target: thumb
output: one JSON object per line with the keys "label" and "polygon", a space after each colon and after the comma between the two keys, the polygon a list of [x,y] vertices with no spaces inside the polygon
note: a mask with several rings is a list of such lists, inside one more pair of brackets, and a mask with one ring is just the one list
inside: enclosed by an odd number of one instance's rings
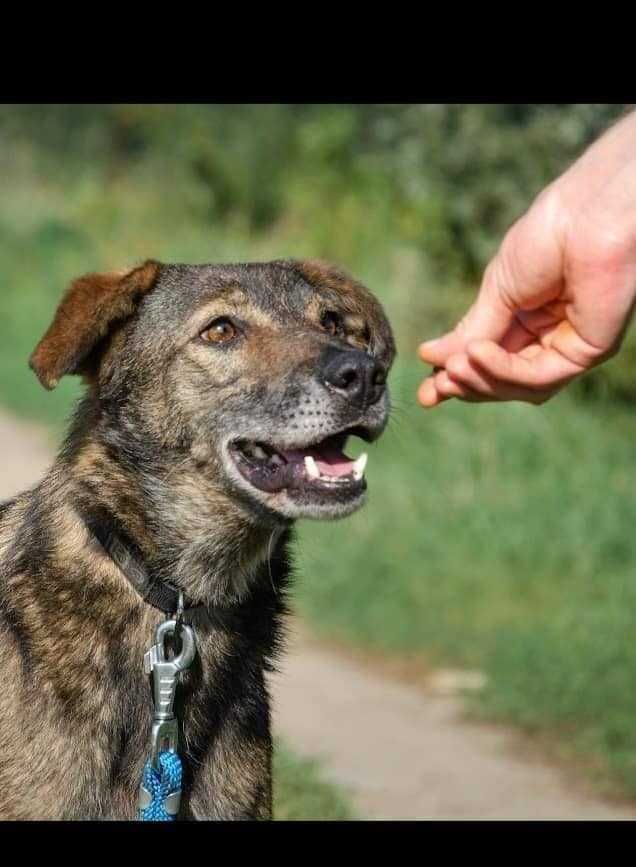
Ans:
{"label": "thumb", "polygon": [[421,344],[418,349],[419,358],[426,363],[430,364],[437,367],[443,367],[448,357],[461,351],[464,343],[457,327],[456,329],[438,338],[427,341]]}
{"label": "thumb", "polygon": [[486,268],[477,299],[454,329],[439,339],[422,344],[419,350],[420,359],[437,366],[444,366],[450,354],[466,352],[467,344],[474,340],[484,340],[500,345],[518,311],[535,309],[558,296],[563,275],[563,223],[554,204],[554,199],[545,196],[539,198],[533,207],[508,230],[497,253]]}
{"label": "thumb", "polygon": [[448,358],[453,354],[465,352],[468,342],[479,339],[489,340],[499,343],[507,332],[514,318],[515,310],[507,301],[507,294],[501,291],[500,260],[499,255],[487,267],[478,297],[466,314],[453,330],[438,338],[422,343],[418,351],[419,356],[424,362],[437,366],[444,366]]}

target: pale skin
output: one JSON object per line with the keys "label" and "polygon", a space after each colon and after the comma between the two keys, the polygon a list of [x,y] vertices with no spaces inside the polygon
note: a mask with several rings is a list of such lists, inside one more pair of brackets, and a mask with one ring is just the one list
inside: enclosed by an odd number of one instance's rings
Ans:
{"label": "pale skin", "polygon": [[617,353],[634,309],[636,297],[636,111],[632,111],[600,138],[562,175],[548,186],[506,234],[500,248],[486,269],[476,301],[452,331],[419,347],[419,358],[437,368],[418,388],[419,404],[429,409],[452,397],[469,402],[519,400],[540,405],[569,382]]}

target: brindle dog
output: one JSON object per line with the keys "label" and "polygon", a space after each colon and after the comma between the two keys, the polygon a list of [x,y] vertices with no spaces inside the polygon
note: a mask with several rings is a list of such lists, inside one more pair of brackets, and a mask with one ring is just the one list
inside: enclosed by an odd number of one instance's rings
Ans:
{"label": "brindle dog", "polygon": [[365,497],[364,458],[354,464],[342,452],[350,434],[374,441],[385,427],[390,406],[385,381],[395,352],[390,327],[379,303],[364,287],[331,265],[289,261],[232,265],[181,265],[150,261],[131,271],[89,275],[75,281],[62,300],[52,324],[33,354],[30,364],[45,387],[53,389],[64,374],[80,374],[88,385],[68,436],[52,468],[39,485],[0,506],[0,630],[2,653],[2,688],[0,692],[0,819],[134,819],[152,720],[152,697],[142,658],[172,603],[164,591],[183,591],[189,608],[184,619],[195,627],[198,655],[177,690],[185,784],[179,819],[270,819],[272,809],[270,720],[265,676],[280,646],[292,526],[296,518],[338,518],[356,511]]}

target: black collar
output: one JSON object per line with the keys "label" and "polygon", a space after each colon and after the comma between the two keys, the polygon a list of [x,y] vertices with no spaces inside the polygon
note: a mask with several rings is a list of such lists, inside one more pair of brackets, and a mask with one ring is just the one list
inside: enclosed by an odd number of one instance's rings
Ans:
{"label": "black collar", "polygon": [[[141,550],[114,514],[104,507],[92,505],[91,507],[76,506],[77,511],[87,528],[95,537],[141,597],[149,604],[168,615],[174,614],[178,611],[180,591],[175,585],[150,575],[145,567]],[[193,603],[184,593],[183,598],[183,607],[185,612],[191,612],[198,609],[208,609],[204,603]]]}

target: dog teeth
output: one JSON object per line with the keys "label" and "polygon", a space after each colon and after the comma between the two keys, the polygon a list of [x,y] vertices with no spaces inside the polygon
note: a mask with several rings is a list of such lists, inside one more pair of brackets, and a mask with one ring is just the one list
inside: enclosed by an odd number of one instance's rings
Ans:
{"label": "dog teeth", "polygon": [[282,458],[278,454],[274,453],[269,459],[269,463],[273,465],[278,466],[282,465],[284,462]]}
{"label": "dog teeth", "polygon": [[306,472],[308,477],[312,479],[316,479],[320,478],[320,473],[315,461],[315,459],[311,456],[305,456],[304,461]]}
{"label": "dog teeth", "polygon": [[361,480],[364,474],[368,459],[367,453],[363,453],[355,462],[352,470],[354,479],[357,481]]}
{"label": "dog teeth", "polygon": [[260,460],[268,460],[268,455],[263,449],[263,448],[257,445],[253,445],[251,451],[253,456]]}

